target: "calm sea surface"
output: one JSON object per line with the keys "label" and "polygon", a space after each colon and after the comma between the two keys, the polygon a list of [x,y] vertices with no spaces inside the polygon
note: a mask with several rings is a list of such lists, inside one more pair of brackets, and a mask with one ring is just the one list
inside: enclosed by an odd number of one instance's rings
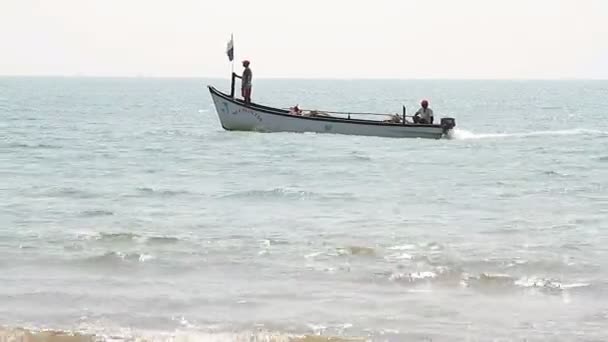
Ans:
{"label": "calm sea surface", "polygon": [[297,105],[310,109],[400,112],[403,103],[411,113],[422,98],[428,98],[437,116],[455,116],[458,128],[452,140],[394,139],[315,134],[223,132],[205,86],[209,83],[226,90],[228,80],[178,79],[0,78],[0,339],[26,337],[46,329],[56,331],[45,339],[65,341],[58,331],[79,333],[82,340],[277,341],[363,340],[386,341],[608,341],[608,81],[523,81],[255,80],[253,101],[280,107]]}

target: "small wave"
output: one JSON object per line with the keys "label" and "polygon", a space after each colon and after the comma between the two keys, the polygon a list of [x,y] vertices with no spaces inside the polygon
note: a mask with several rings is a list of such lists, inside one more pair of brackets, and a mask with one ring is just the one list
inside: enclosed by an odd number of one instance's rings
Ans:
{"label": "small wave", "polygon": [[608,132],[590,129],[577,128],[577,129],[547,131],[520,132],[518,133],[476,133],[461,129],[456,129],[452,130],[449,136],[450,139],[459,140],[472,140],[498,138],[519,138],[543,136],[589,135],[608,135]]}
{"label": "small wave", "polygon": [[402,245],[399,245],[393,246],[386,248],[389,250],[396,250],[400,251],[407,250],[411,250],[416,249],[416,246],[412,244],[406,244]]}
{"label": "small wave", "polygon": [[477,276],[471,275],[463,274],[461,284],[465,286],[478,288],[487,289],[510,288],[514,284],[515,278],[507,274],[497,273],[483,273]]}
{"label": "small wave", "polygon": [[339,255],[346,255],[367,256],[375,256],[376,252],[373,248],[369,247],[361,246],[348,246],[344,248],[338,248],[337,251]]}
{"label": "small wave", "polygon": [[140,187],[136,189],[140,192],[157,195],[164,196],[176,196],[181,195],[188,194],[191,192],[184,190],[160,190],[147,187]]}
{"label": "small wave", "polygon": [[354,151],[350,153],[350,157],[355,160],[366,161],[371,161],[372,159],[372,158],[366,155],[361,154],[361,152]]}
{"label": "small wave", "polygon": [[401,273],[394,273],[389,276],[389,280],[394,281],[404,281],[412,283],[417,282],[423,280],[433,279],[438,277],[437,273],[430,271],[422,271],[424,272]]}
{"label": "small wave", "polygon": [[149,237],[145,240],[150,244],[173,244],[177,243],[181,240],[180,239],[176,237],[162,236],[151,236],[153,237]]}
{"label": "small wave", "polygon": [[520,287],[529,288],[538,288],[548,290],[564,290],[578,288],[587,287],[591,285],[587,283],[577,283],[565,284],[559,281],[551,279],[538,278],[532,277],[531,278],[525,277],[515,281],[514,284]]}
{"label": "small wave", "polygon": [[413,256],[407,253],[394,253],[396,254],[391,254],[384,257],[385,260],[389,261],[393,261],[412,260],[413,258]]}
{"label": "small wave", "polygon": [[301,191],[284,189],[280,188],[276,188],[271,190],[257,190],[243,191],[227,195],[226,198],[239,197],[252,197],[259,198],[276,197],[280,198],[282,197],[287,198],[302,199],[311,197],[315,194],[312,192]]}
{"label": "small wave", "polygon": [[284,239],[272,238],[269,238],[265,239],[259,240],[259,242],[262,246],[266,247],[270,247],[272,245],[288,245],[289,243],[289,241]]}
{"label": "small wave", "polygon": [[32,149],[61,149],[62,147],[63,146],[40,143],[36,144],[22,143],[10,143],[5,147],[9,148],[13,148]]}
{"label": "small wave", "polygon": [[313,259],[324,254],[323,252],[314,252],[304,255],[304,258],[307,259]]}
{"label": "small wave", "polygon": [[597,158],[598,161],[603,162],[608,162],[608,156],[604,156]]}
{"label": "small wave", "polygon": [[[315,335],[315,339],[309,336],[297,339],[292,339],[291,341],[307,342],[326,341],[333,341],[337,338],[331,338],[323,337],[320,335],[326,332],[326,331],[331,330],[336,332],[340,334],[343,334],[345,330],[353,327],[353,324],[349,323],[337,324],[333,324],[328,326],[323,324],[319,324],[307,323],[307,327],[313,331]],[[337,341],[347,341],[343,339],[337,339]],[[321,339],[317,339],[318,336]],[[348,340],[349,341],[353,340]]]}
{"label": "small wave", "polygon": [[510,274],[486,272],[478,274],[469,274],[460,270],[455,270],[444,267],[437,267],[431,270],[410,272],[394,272],[379,274],[383,277],[388,277],[389,281],[410,285],[427,284],[442,286],[461,286],[477,290],[483,292],[501,292],[505,291],[510,292],[526,289],[537,289],[549,293],[555,292],[570,291],[591,286],[591,284],[584,282],[578,282],[566,283],[562,281],[551,279],[535,277],[517,277]]}
{"label": "small wave", "polygon": [[115,214],[111,211],[105,210],[86,210],[82,212],[81,215],[86,217],[105,216],[111,216]]}
{"label": "small wave", "polygon": [[136,244],[159,245],[175,244],[181,241],[181,239],[177,237],[167,236],[144,236],[136,233],[124,232],[108,233],[110,232],[101,232],[99,233],[82,233],[81,238],[85,240],[93,240],[102,243],[107,243],[111,244],[118,243]]}
{"label": "small wave", "polygon": [[328,199],[348,199],[352,198],[352,194],[342,193],[320,193],[281,188],[277,188],[269,190],[257,190],[241,191],[224,195],[221,198],[229,199],[234,198],[252,198],[287,199],[304,200],[313,198]]}
{"label": "small wave", "polygon": [[87,262],[92,263],[98,266],[111,266],[125,262],[145,262],[154,259],[153,255],[142,253],[133,253],[111,252],[104,253],[106,254],[90,257],[86,259]]}
{"label": "small wave", "polygon": [[443,250],[444,249],[443,245],[440,244],[435,242],[428,242],[430,243],[426,243],[424,246],[430,250],[435,251]]}
{"label": "small wave", "polygon": [[19,247],[19,249],[27,250],[31,249],[35,249],[38,247],[33,246],[20,244],[18,247]]}
{"label": "small wave", "polygon": [[556,171],[550,170],[546,171],[543,171],[543,174],[549,176],[555,176],[564,177],[568,177],[568,174],[562,173]]}
{"label": "small wave", "polygon": [[77,198],[82,199],[93,198],[97,196],[94,194],[83,190],[69,187],[63,187],[61,188],[56,188],[50,189],[47,193],[48,196],[67,197]]}
{"label": "small wave", "polygon": [[462,284],[469,287],[488,290],[509,289],[514,290],[518,288],[534,288],[547,291],[563,291],[571,289],[586,287],[591,285],[587,283],[575,283],[567,284],[557,280],[551,279],[532,277],[527,277],[517,278],[508,274],[494,273],[483,273],[477,276],[463,275]]}
{"label": "small wave", "polygon": [[140,238],[140,235],[133,233],[103,233],[103,232],[98,234],[95,238],[100,241],[112,242],[127,241],[132,241],[136,239]]}

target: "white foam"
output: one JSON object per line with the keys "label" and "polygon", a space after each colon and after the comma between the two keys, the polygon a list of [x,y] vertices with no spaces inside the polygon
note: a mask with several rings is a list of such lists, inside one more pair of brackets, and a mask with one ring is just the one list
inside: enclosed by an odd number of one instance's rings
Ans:
{"label": "white foam", "polygon": [[410,276],[413,279],[418,279],[433,278],[437,277],[437,274],[433,272],[429,271],[422,271],[424,272],[419,272],[411,273]]}
{"label": "white foam", "polygon": [[587,283],[574,283],[572,284],[563,284],[562,283],[561,288],[566,289],[574,288],[587,287],[591,285]]}
{"label": "white foam", "polygon": [[306,325],[316,334],[321,334],[325,329],[326,331],[327,327],[321,324],[317,324],[309,323]]}
{"label": "white foam", "polygon": [[515,285],[523,287],[532,288],[542,288],[559,290],[563,290],[591,286],[587,283],[578,283],[566,284],[556,281],[548,279],[531,277],[532,278],[522,278],[516,281],[515,280]]}
{"label": "white foam", "polygon": [[391,254],[384,257],[384,259],[388,261],[403,260],[410,260],[414,257],[413,256],[407,253],[394,253],[396,254]]}
{"label": "white foam", "polygon": [[[149,254],[147,254],[143,253],[145,254],[140,254],[139,259],[137,259],[141,262],[146,262],[146,261],[154,259],[155,257]],[[123,258],[124,260],[124,257]]]}
{"label": "white foam", "polygon": [[313,259],[318,256],[324,254],[321,252],[314,252],[304,255],[304,258],[309,259]]}
{"label": "white foam", "polygon": [[400,245],[389,247],[386,249],[393,250],[411,250],[416,248],[416,246],[411,244],[403,244],[405,245]]}
{"label": "white foam", "polygon": [[405,280],[414,281],[419,280],[436,278],[437,274],[433,272],[429,271],[425,271],[421,272],[415,272],[407,274],[405,273],[393,273],[389,278],[389,280],[394,281],[405,279]]}

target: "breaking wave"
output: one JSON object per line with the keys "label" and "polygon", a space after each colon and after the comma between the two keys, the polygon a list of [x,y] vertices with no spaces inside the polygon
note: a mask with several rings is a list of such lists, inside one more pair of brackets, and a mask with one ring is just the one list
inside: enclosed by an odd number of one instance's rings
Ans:
{"label": "breaking wave", "polygon": [[594,135],[603,136],[608,135],[608,132],[598,130],[578,128],[577,129],[561,130],[535,131],[529,132],[507,133],[478,133],[456,128],[451,133],[449,139],[460,140],[496,139],[501,138],[520,138],[542,136],[557,136],[580,135]]}
{"label": "breaking wave", "polygon": [[583,282],[575,282],[569,283],[559,280],[540,277],[530,276],[517,277],[509,274],[497,273],[468,274],[464,272],[454,271],[440,267],[432,271],[400,272],[391,273],[388,277],[388,280],[399,283],[415,285],[424,282],[443,286],[448,285],[458,286],[470,288],[482,291],[513,291],[525,289],[535,289],[550,293],[555,293],[588,287],[592,284]]}
{"label": "breaking wave", "polygon": [[517,286],[527,288],[538,288],[550,290],[565,290],[569,289],[589,287],[591,285],[588,283],[564,283],[560,281],[551,279],[539,278],[533,277],[529,278],[525,277],[518,279],[513,283]]}
{"label": "breaking wave", "polygon": [[[138,332],[132,331],[119,333],[115,332],[104,332],[94,328],[94,332],[84,331],[41,330],[37,329],[13,328],[0,328],[0,341],[25,341],[48,342],[121,342],[134,341],[145,342],[204,341],[262,342],[357,342],[368,341],[364,338],[333,336],[323,336],[319,334],[301,334],[267,331],[220,332],[189,331],[179,332]],[[321,330],[325,327],[315,326],[310,329]],[[350,327],[347,323],[342,329]]]}
{"label": "breaking wave", "polygon": [[430,271],[420,271],[422,272],[402,273],[394,273],[389,276],[389,280],[393,281],[397,281],[416,282],[421,280],[437,278],[438,274],[434,272]]}

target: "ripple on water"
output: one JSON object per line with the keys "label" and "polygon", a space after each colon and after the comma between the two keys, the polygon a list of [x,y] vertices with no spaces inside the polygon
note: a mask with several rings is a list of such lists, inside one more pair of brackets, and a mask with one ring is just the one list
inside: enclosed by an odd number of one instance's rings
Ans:
{"label": "ripple on water", "polygon": [[84,217],[93,217],[106,216],[110,216],[114,215],[114,212],[108,210],[98,209],[96,210],[86,210],[81,212],[81,215]]}
{"label": "ripple on water", "polygon": [[305,191],[286,188],[276,188],[268,190],[252,190],[231,192],[220,196],[223,199],[240,199],[238,198],[247,199],[274,199],[278,200],[282,199],[303,200],[345,200],[354,199],[353,195],[349,193],[321,193],[310,191]]}
{"label": "ripple on water", "polygon": [[41,143],[19,143],[15,142],[13,143],[9,143],[3,147],[17,149],[60,149],[64,147],[57,145]]}
{"label": "ripple on water", "polygon": [[191,192],[186,190],[180,189],[181,190],[161,189],[156,189],[148,187],[141,187],[137,188],[138,193],[144,194],[163,197],[170,197],[175,196],[192,194]]}
{"label": "ripple on water", "polygon": [[44,193],[44,195],[52,197],[68,198],[85,199],[89,199],[99,197],[99,195],[95,193],[82,189],[71,187],[56,187],[50,189]]}

